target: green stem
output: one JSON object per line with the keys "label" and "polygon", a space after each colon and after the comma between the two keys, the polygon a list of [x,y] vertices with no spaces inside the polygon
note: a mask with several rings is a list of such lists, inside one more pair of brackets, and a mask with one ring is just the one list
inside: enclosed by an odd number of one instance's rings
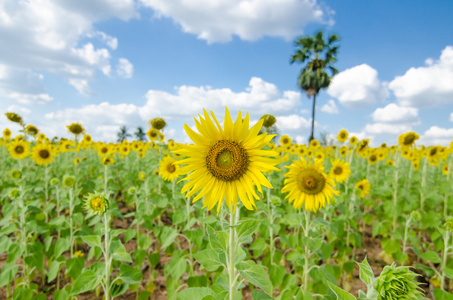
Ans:
{"label": "green stem", "polygon": [[[303,287],[304,291],[308,291],[308,283],[309,263],[310,251],[308,248],[306,244],[304,247],[304,257],[305,263],[303,271]],[[310,219],[311,217],[310,212],[304,209],[305,219],[304,235],[307,239],[309,238],[310,224]]]}
{"label": "green stem", "polygon": [[[399,161],[400,157],[397,153],[397,156],[395,164],[394,184],[393,193],[393,206],[396,210],[397,204],[398,194],[398,190],[399,170]],[[393,221],[393,231],[395,231],[397,225],[397,221],[398,213],[396,212],[394,212]]]}
{"label": "green stem", "polygon": [[74,257],[73,254],[73,247],[74,241],[73,233],[74,235],[73,228],[73,223],[72,219],[73,209],[73,188],[70,189],[70,193],[69,202],[70,200],[69,207],[70,211],[69,214],[69,218],[70,236],[70,250],[71,258]]}
{"label": "green stem", "polygon": [[104,193],[107,198],[107,191],[108,175],[108,167],[106,164],[104,167]]}
{"label": "green stem", "polygon": [[444,241],[444,249],[442,257],[441,268],[441,290],[444,290],[445,280],[445,271],[448,255],[449,242],[450,234],[448,230],[447,230],[445,234]]}
{"label": "green stem", "polygon": [[[229,230],[229,258],[227,262],[228,263],[229,279],[229,298],[230,300],[234,300],[235,298],[236,286],[236,281],[235,279],[236,275],[236,271],[234,261],[235,263],[236,241],[236,220],[235,216],[232,212],[229,219],[230,223]],[[237,215],[240,212],[236,212]]]}
{"label": "green stem", "polygon": [[109,234],[110,230],[109,225],[109,215],[107,211],[104,215],[104,245],[105,251],[104,249],[105,267],[105,288],[104,292],[105,296],[105,300],[110,300],[110,260],[109,253],[110,241]]}

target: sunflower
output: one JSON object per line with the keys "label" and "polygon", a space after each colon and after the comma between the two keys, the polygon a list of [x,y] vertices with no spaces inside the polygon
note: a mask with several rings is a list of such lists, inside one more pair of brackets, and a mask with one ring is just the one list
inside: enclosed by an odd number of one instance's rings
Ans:
{"label": "sunflower", "polygon": [[389,159],[387,159],[386,164],[387,165],[394,166],[394,161],[393,161]]}
{"label": "sunflower", "polygon": [[86,134],[83,135],[82,143],[84,143],[88,144],[88,145],[92,143],[92,137],[90,135]]}
{"label": "sunflower", "polygon": [[307,163],[305,159],[300,160],[292,162],[294,163],[288,167],[289,171],[285,175],[284,186],[282,189],[282,193],[290,192],[284,199],[288,198],[289,202],[294,202],[293,205],[296,209],[300,209],[304,205],[306,211],[317,212],[320,207],[325,207],[325,201],[329,204],[334,195],[339,195],[339,192],[334,189],[335,183],[332,177],[324,173],[324,168],[322,161],[318,160],[313,163],[311,162]]}
{"label": "sunflower", "polygon": [[139,175],[139,179],[144,180],[146,179],[146,174],[144,172],[140,172]]}
{"label": "sunflower", "polygon": [[34,137],[35,136],[38,134],[39,130],[33,125],[29,124],[25,129],[25,132],[30,135]]}
{"label": "sunflower", "polygon": [[375,153],[371,153],[368,157],[368,163],[371,165],[373,165],[377,163],[378,159],[378,155]]}
{"label": "sunflower", "polygon": [[166,123],[164,119],[162,118],[155,118],[151,120],[150,119],[149,123],[154,129],[159,130],[163,129],[166,125]]}
{"label": "sunflower", "polygon": [[300,157],[304,157],[306,155],[307,151],[307,149],[305,145],[303,145],[299,147],[297,151],[297,153]]}
{"label": "sunflower", "polygon": [[360,198],[364,198],[369,194],[371,185],[369,184],[367,179],[360,180],[362,181],[357,182],[355,186],[356,190],[360,190],[361,192],[359,196]]}
{"label": "sunflower", "polygon": [[265,128],[269,128],[273,126],[276,122],[276,118],[272,115],[270,114],[266,114],[262,116],[261,119],[263,119],[263,125]]}
{"label": "sunflower", "polygon": [[102,158],[102,164],[105,165],[109,165],[115,162],[113,159],[108,156],[106,156]]}
{"label": "sunflower", "polygon": [[412,164],[414,171],[417,171],[419,169],[420,165],[420,160],[418,158],[414,158],[413,160],[412,158]]}
{"label": "sunflower", "polygon": [[352,136],[349,140],[350,145],[354,145],[357,144],[358,140],[356,136]]}
{"label": "sunflower", "polygon": [[338,142],[343,143],[348,139],[348,135],[349,135],[347,130],[343,129],[342,128],[338,134],[337,138]]}
{"label": "sunflower", "polygon": [[348,148],[346,146],[342,146],[339,150],[339,153],[341,157],[343,157],[347,155],[348,153]]}
{"label": "sunflower", "polygon": [[11,134],[12,134],[10,130],[11,129],[6,128],[3,132],[3,135],[6,141],[7,141],[11,138]]}
{"label": "sunflower", "polygon": [[42,144],[38,144],[33,148],[32,153],[32,157],[36,163],[36,164],[41,165],[46,165],[52,163],[53,158],[52,153],[52,148],[49,144],[45,143],[40,143]]}
{"label": "sunflower", "polygon": [[349,163],[342,161],[339,159],[334,159],[336,160],[331,160],[332,167],[331,168],[329,174],[335,181],[341,183],[345,181],[350,175],[351,172]]}
{"label": "sunflower", "polygon": [[204,118],[200,115],[200,121],[195,119],[195,123],[200,134],[196,133],[186,123],[184,127],[186,132],[196,145],[182,145],[182,149],[174,151],[189,157],[175,163],[188,166],[180,168],[180,174],[190,174],[182,180],[189,180],[182,189],[182,193],[188,192],[185,197],[189,197],[199,191],[198,195],[194,198],[194,202],[205,196],[203,206],[212,209],[217,203],[217,211],[219,212],[224,198],[231,213],[235,211],[238,197],[247,209],[252,210],[256,207],[254,199],[260,199],[255,190],[255,185],[260,193],[262,193],[261,185],[272,188],[271,184],[262,173],[274,170],[279,171],[275,166],[280,161],[265,156],[277,156],[276,151],[262,150],[274,136],[266,133],[258,135],[263,123],[262,118],[249,130],[249,117],[248,112],[243,120],[240,111],[234,124],[226,106],[224,125],[223,129],[212,111],[211,113],[213,120],[204,109]]}
{"label": "sunflower", "polygon": [[448,170],[449,172],[448,167],[448,166],[449,165],[445,164],[442,166],[442,170],[443,174],[448,175]]}
{"label": "sunflower", "polygon": [[22,159],[26,158],[29,154],[29,143],[25,141],[21,140],[15,140],[13,141],[12,141],[8,149],[12,158],[18,159]]}
{"label": "sunflower", "polygon": [[99,146],[98,144],[97,151],[99,156],[103,156],[108,155],[110,154],[110,150],[108,146],[109,145],[107,145],[103,143],[102,142]]}
{"label": "sunflower", "polygon": [[171,150],[176,148],[176,142],[175,144],[174,140],[170,139],[168,141],[167,147],[168,145],[168,150]]}
{"label": "sunflower", "polygon": [[291,144],[292,141],[290,137],[286,135],[282,135],[280,139],[280,144],[284,146],[292,145]]}
{"label": "sunflower", "polygon": [[169,181],[173,181],[178,178],[179,174],[178,173],[179,166],[174,163],[177,161],[170,156],[166,156],[160,161],[159,166],[159,173],[164,180]]}
{"label": "sunflower", "polygon": [[319,141],[315,140],[317,139],[312,139],[309,144],[309,148],[310,147],[314,149],[316,149],[320,147],[320,145]]}
{"label": "sunflower", "polygon": [[67,175],[63,178],[62,183],[65,188],[66,187],[71,188],[73,187],[75,183],[75,179],[74,177],[70,175]]}
{"label": "sunflower", "polygon": [[401,134],[398,139],[398,144],[402,147],[409,147],[413,146],[416,140],[420,138],[420,137],[417,133],[413,132],[409,132],[407,133]]}
{"label": "sunflower", "polygon": [[94,215],[98,215],[102,216],[106,212],[109,207],[108,199],[107,199],[103,193],[100,193],[96,192],[93,194],[88,194],[85,198],[85,208],[90,216]]}
{"label": "sunflower", "polygon": [[12,122],[19,123],[21,126],[23,123],[23,121],[21,116],[15,113],[11,112],[9,112],[5,113],[5,114],[8,120]]}
{"label": "sunflower", "polygon": [[67,130],[76,136],[76,137],[80,134],[85,132],[85,130],[80,123],[72,123],[72,124],[65,126],[69,129]]}
{"label": "sunflower", "polygon": [[124,156],[128,155],[131,149],[130,145],[128,144],[130,143],[125,143],[123,142],[120,146],[119,153],[120,151],[121,155],[125,155]]}
{"label": "sunflower", "polygon": [[156,140],[159,136],[159,131],[154,128],[150,128],[147,133],[147,135],[151,141],[152,141]]}

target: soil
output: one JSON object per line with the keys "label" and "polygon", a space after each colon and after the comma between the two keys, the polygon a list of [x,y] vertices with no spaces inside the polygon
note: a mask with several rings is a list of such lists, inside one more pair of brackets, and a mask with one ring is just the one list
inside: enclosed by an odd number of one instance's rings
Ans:
{"label": "soil", "polygon": [[[381,247],[380,236],[373,238],[371,234],[371,226],[366,226],[363,238],[363,248],[355,250],[354,257],[355,261],[362,261],[366,256],[376,276],[380,274],[383,268],[387,264],[381,255],[383,251]],[[160,261],[154,270],[157,274],[153,282],[155,287],[151,295],[151,299],[156,300],[163,300],[167,299],[166,283],[166,278],[164,274],[163,266],[169,263],[171,258],[163,253],[161,253]],[[359,269],[357,265],[351,276],[347,277],[342,287],[347,290],[356,297],[359,289],[366,291],[366,285],[359,279]],[[47,290],[48,295],[47,299],[53,299],[52,295],[55,290],[56,280],[49,283],[42,284],[39,272],[33,281],[39,285],[39,291]],[[150,270],[146,259],[142,267],[143,275],[143,279],[139,286],[140,291],[146,290],[146,285],[150,277]],[[112,223],[112,228],[116,229],[121,228],[125,229],[129,228],[133,218],[120,220],[115,218]],[[418,277],[419,281],[424,283],[424,290],[429,299],[433,299],[430,292],[430,287],[429,278],[423,273]],[[98,297],[91,292],[85,293],[78,296],[78,300],[103,300],[103,292],[101,291]],[[136,299],[136,292],[128,291],[114,299],[123,300]],[[60,286],[63,287],[71,283],[71,278],[64,278],[65,270],[64,265],[60,273]],[[126,250],[131,254],[137,247],[136,242],[134,239],[125,244]],[[251,292],[247,286],[242,291],[243,295],[243,299],[252,299]],[[6,262],[7,258],[6,252],[0,255],[0,270]],[[6,294],[6,287],[0,287],[0,300],[7,299]],[[89,250],[88,246],[84,244],[80,244],[76,246],[86,254]],[[171,224],[171,220],[166,214],[161,216],[162,223]],[[133,210],[120,203],[123,215],[128,213]],[[188,245],[185,239],[180,240],[181,249],[187,249]],[[416,261],[416,255],[412,252],[408,252],[410,261]],[[91,265],[95,260],[85,261],[85,266]],[[157,249],[158,245],[153,242],[152,249]],[[124,233],[119,236],[124,244]],[[278,241],[275,246],[279,249],[280,245]],[[11,294],[13,290],[13,286],[11,283]],[[70,255],[66,252],[66,259]],[[278,296],[278,290],[274,295]],[[157,239],[153,238],[154,242]]]}

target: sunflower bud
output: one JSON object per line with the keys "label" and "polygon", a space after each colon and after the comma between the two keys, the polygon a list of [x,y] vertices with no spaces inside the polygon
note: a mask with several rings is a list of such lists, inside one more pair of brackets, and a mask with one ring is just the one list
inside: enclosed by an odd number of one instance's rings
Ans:
{"label": "sunflower bud", "polygon": [[107,199],[103,193],[100,193],[96,192],[93,194],[88,194],[85,198],[85,208],[90,216],[93,215],[98,215],[103,216],[109,207],[108,199]]}
{"label": "sunflower bud", "polygon": [[272,126],[276,123],[276,119],[273,115],[269,114],[266,114],[262,116],[261,119],[263,119],[263,126],[267,128],[271,127]]}
{"label": "sunflower bud", "polygon": [[132,195],[136,193],[136,188],[135,187],[131,187],[128,189],[128,193]]}
{"label": "sunflower bud", "polygon": [[417,221],[420,220],[420,213],[417,211],[413,211],[411,214],[413,220]]}
{"label": "sunflower bud", "polygon": [[151,120],[150,119],[150,123],[152,127],[158,130],[159,130],[163,129],[166,125],[166,123],[164,119],[162,118],[155,118]]}
{"label": "sunflower bud", "polygon": [[271,201],[274,206],[276,206],[276,207],[281,205],[282,203],[282,202],[281,198],[276,196],[272,196]]}
{"label": "sunflower bud", "polygon": [[445,222],[445,226],[446,230],[450,231],[449,232],[453,233],[453,217],[448,217],[446,221]]}
{"label": "sunflower bud", "polygon": [[74,186],[75,182],[75,178],[72,176],[68,175],[64,177],[62,182],[63,184],[63,186],[70,188]]}
{"label": "sunflower bud", "polygon": [[18,197],[20,192],[19,191],[17,188],[13,188],[9,190],[8,194],[10,198],[14,199]]}
{"label": "sunflower bud", "polygon": [[12,122],[19,123],[21,126],[23,123],[23,121],[21,116],[15,113],[11,112],[9,112],[5,113],[5,114],[8,120],[10,120]]}
{"label": "sunflower bud", "polygon": [[11,178],[17,180],[22,178],[22,172],[16,169],[12,169],[14,170],[11,170],[10,175]]}
{"label": "sunflower bud", "polygon": [[50,180],[50,184],[53,186],[57,185],[59,182],[59,180],[57,178],[53,178]]}
{"label": "sunflower bud", "polygon": [[140,172],[139,174],[139,178],[142,180],[144,180],[146,178],[146,174],[144,172]]}
{"label": "sunflower bud", "polygon": [[422,290],[415,279],[419,275],[409,270],[409,267],[402,266],[398,267],[394,264],[390,266],[386,266],[378,278],[374,281],[373,286],[376,291],[379,295],[377,299],[397,299],[408,300],[423,299],[423,295]]}

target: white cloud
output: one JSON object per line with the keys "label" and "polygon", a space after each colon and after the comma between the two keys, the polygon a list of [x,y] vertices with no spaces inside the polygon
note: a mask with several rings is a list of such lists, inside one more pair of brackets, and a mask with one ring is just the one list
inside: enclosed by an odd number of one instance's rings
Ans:
{"label": "white cloud", "polygon": [[28,99],[37,99],[42,102],[40,94],[45,94],[41,81],[28,75],[33,74],[38,74],[43,71],[59,75],[65,78],[80,91],[85,92],[87,88],[80,89],[80,85],[73,82],[88,82],[95,74],[98,69],[108,76],[110,56],[109,50],[102,48],[95,48],[91,42],[79,43],[84,38],[95,38],[100,40],[113,50],[117,48],[118,42],[116,38],[94,29],[93,24],[98,21],[113,18],[118,18],[126,20],[137,16],[134,0],[66,1],[38,0],[19,1],[15,0],[5,0],[0,2],[0,38],[2,45],[2,51],[0,55],[0,65],[6,66],[0,69],[0,97],[7,97],[11,93],[24,95],[29,94]]}
{"label": "white cloud", "polygon": [[403,107],[398,105],[394,103],[391,103],[386,106],[382,108],[378,108],[373,112],[372,117],[375,122],[395,123],[418,124],[420,121],[418,117],[418,109],[410,107]]}
{"label": "white cloud", "polygon": [[419,107],[437,106],[450,103],[453,103],[453,46],[448,46],[443,49],[439,60],[435,61],[428,59],[425,61],[427,66],[415,68],[411,68],[402,76],[397,76],[393,81],[389,83],[389,87],[396,96],[399,103],[406,106]]}
{"label": "white cloud", "polygon": [[450,121],[453,122],[453,113],[451,113],[450,116]]}
{"label": "white cloud", "polygon": [[300,132],[304,130],[309,130],[311,127],[311,121],[305,118],[298,115],[292,114],[294,115],[282,116],[276,116],[277,122],[276,124],[278,129],[285,133],[290,132]]}
{"label": "white cloud", "polygon": [[338,108],[334,100],[330,99],[328,102],[321,107],[321,111],[322,111],[329,114],[338,114],[339,112]]}
{"label": "white cloud", "polygon": [[420,136],[419,143],[427,146],[430,145],[439,145],[448,146],[453,139],[453,128],[448,129],[437,127],[439,126],[432,126],[423,134]]}
{"label": "white cloud", "polygon": [[14,93],[10,93],[7,97],[15,100],[19,103],[24,104],[34,104],[32,103],[41,104],[45,104],[49,102],[53,101],[53,98],[47,94],[34,94]]}
{"label": "white cloud", "polygon": [[400,124],[376,123],[373,123],[375,124],[367,124],[364,129],[364,132],[372,134],[392,134],[394,135],[399,134],[410,131],[411,129],[410,125]]}
{"label": "white cloud", "polygon": [[336,98],[345,107],[358,109],[366,107],[377,102],[385,100],[389,95],[389,93],[385,82],[380,82],[378,78],[378,74],[376,70],[366,64],[361,64],[363,65],[356,66],[341,72],[334,76],[330,85],[327,91],[330,96]]}
{"label": "white cloud", "polygon": [[130,61],[124,58],[120,58],[117,67],[117,72],[118,76],[125,78],[132,78],[134,68],[133,64],[129,62]]}
{"label": "white cloud", "polygon": [[186,116],[196,112],[202,112],[203,108],[216,111],[223,111],[225,106],[232,110],[248,110],[252,117],[259,118],[264,114],[271,113],[275,115],[288,113],[292,112],[295,107],[300,104],[300,93],[293,91],[286,91],[280,92],[274,84],[269,83],[258,77],[252,77],[246,91],[237,93],[228,88],[214,89],[207,87],[181,86],[176,88],[175,94],[165,92],[156,90],[151,90],[146,93],[147,103],[141,111],[142,117],[149,117],[154,115],[169,116]]}
{"label": "white cloud", "polygon": [[297,36],[308,23],[326,23],[333,24],[332,17],[333,11],[326,7],[322,7],[314,0],[192,0],[176,0],[172,1],[162,0],[140,0],[144,5],[154,9],[156,17],[167,17],[172,19],[181,26],[183,31],[194,34],[200,39],[210,42],[230,42],[235,34],[243,40],[254,41],[264,36],[282,37],[286,40],[290,40]]}

